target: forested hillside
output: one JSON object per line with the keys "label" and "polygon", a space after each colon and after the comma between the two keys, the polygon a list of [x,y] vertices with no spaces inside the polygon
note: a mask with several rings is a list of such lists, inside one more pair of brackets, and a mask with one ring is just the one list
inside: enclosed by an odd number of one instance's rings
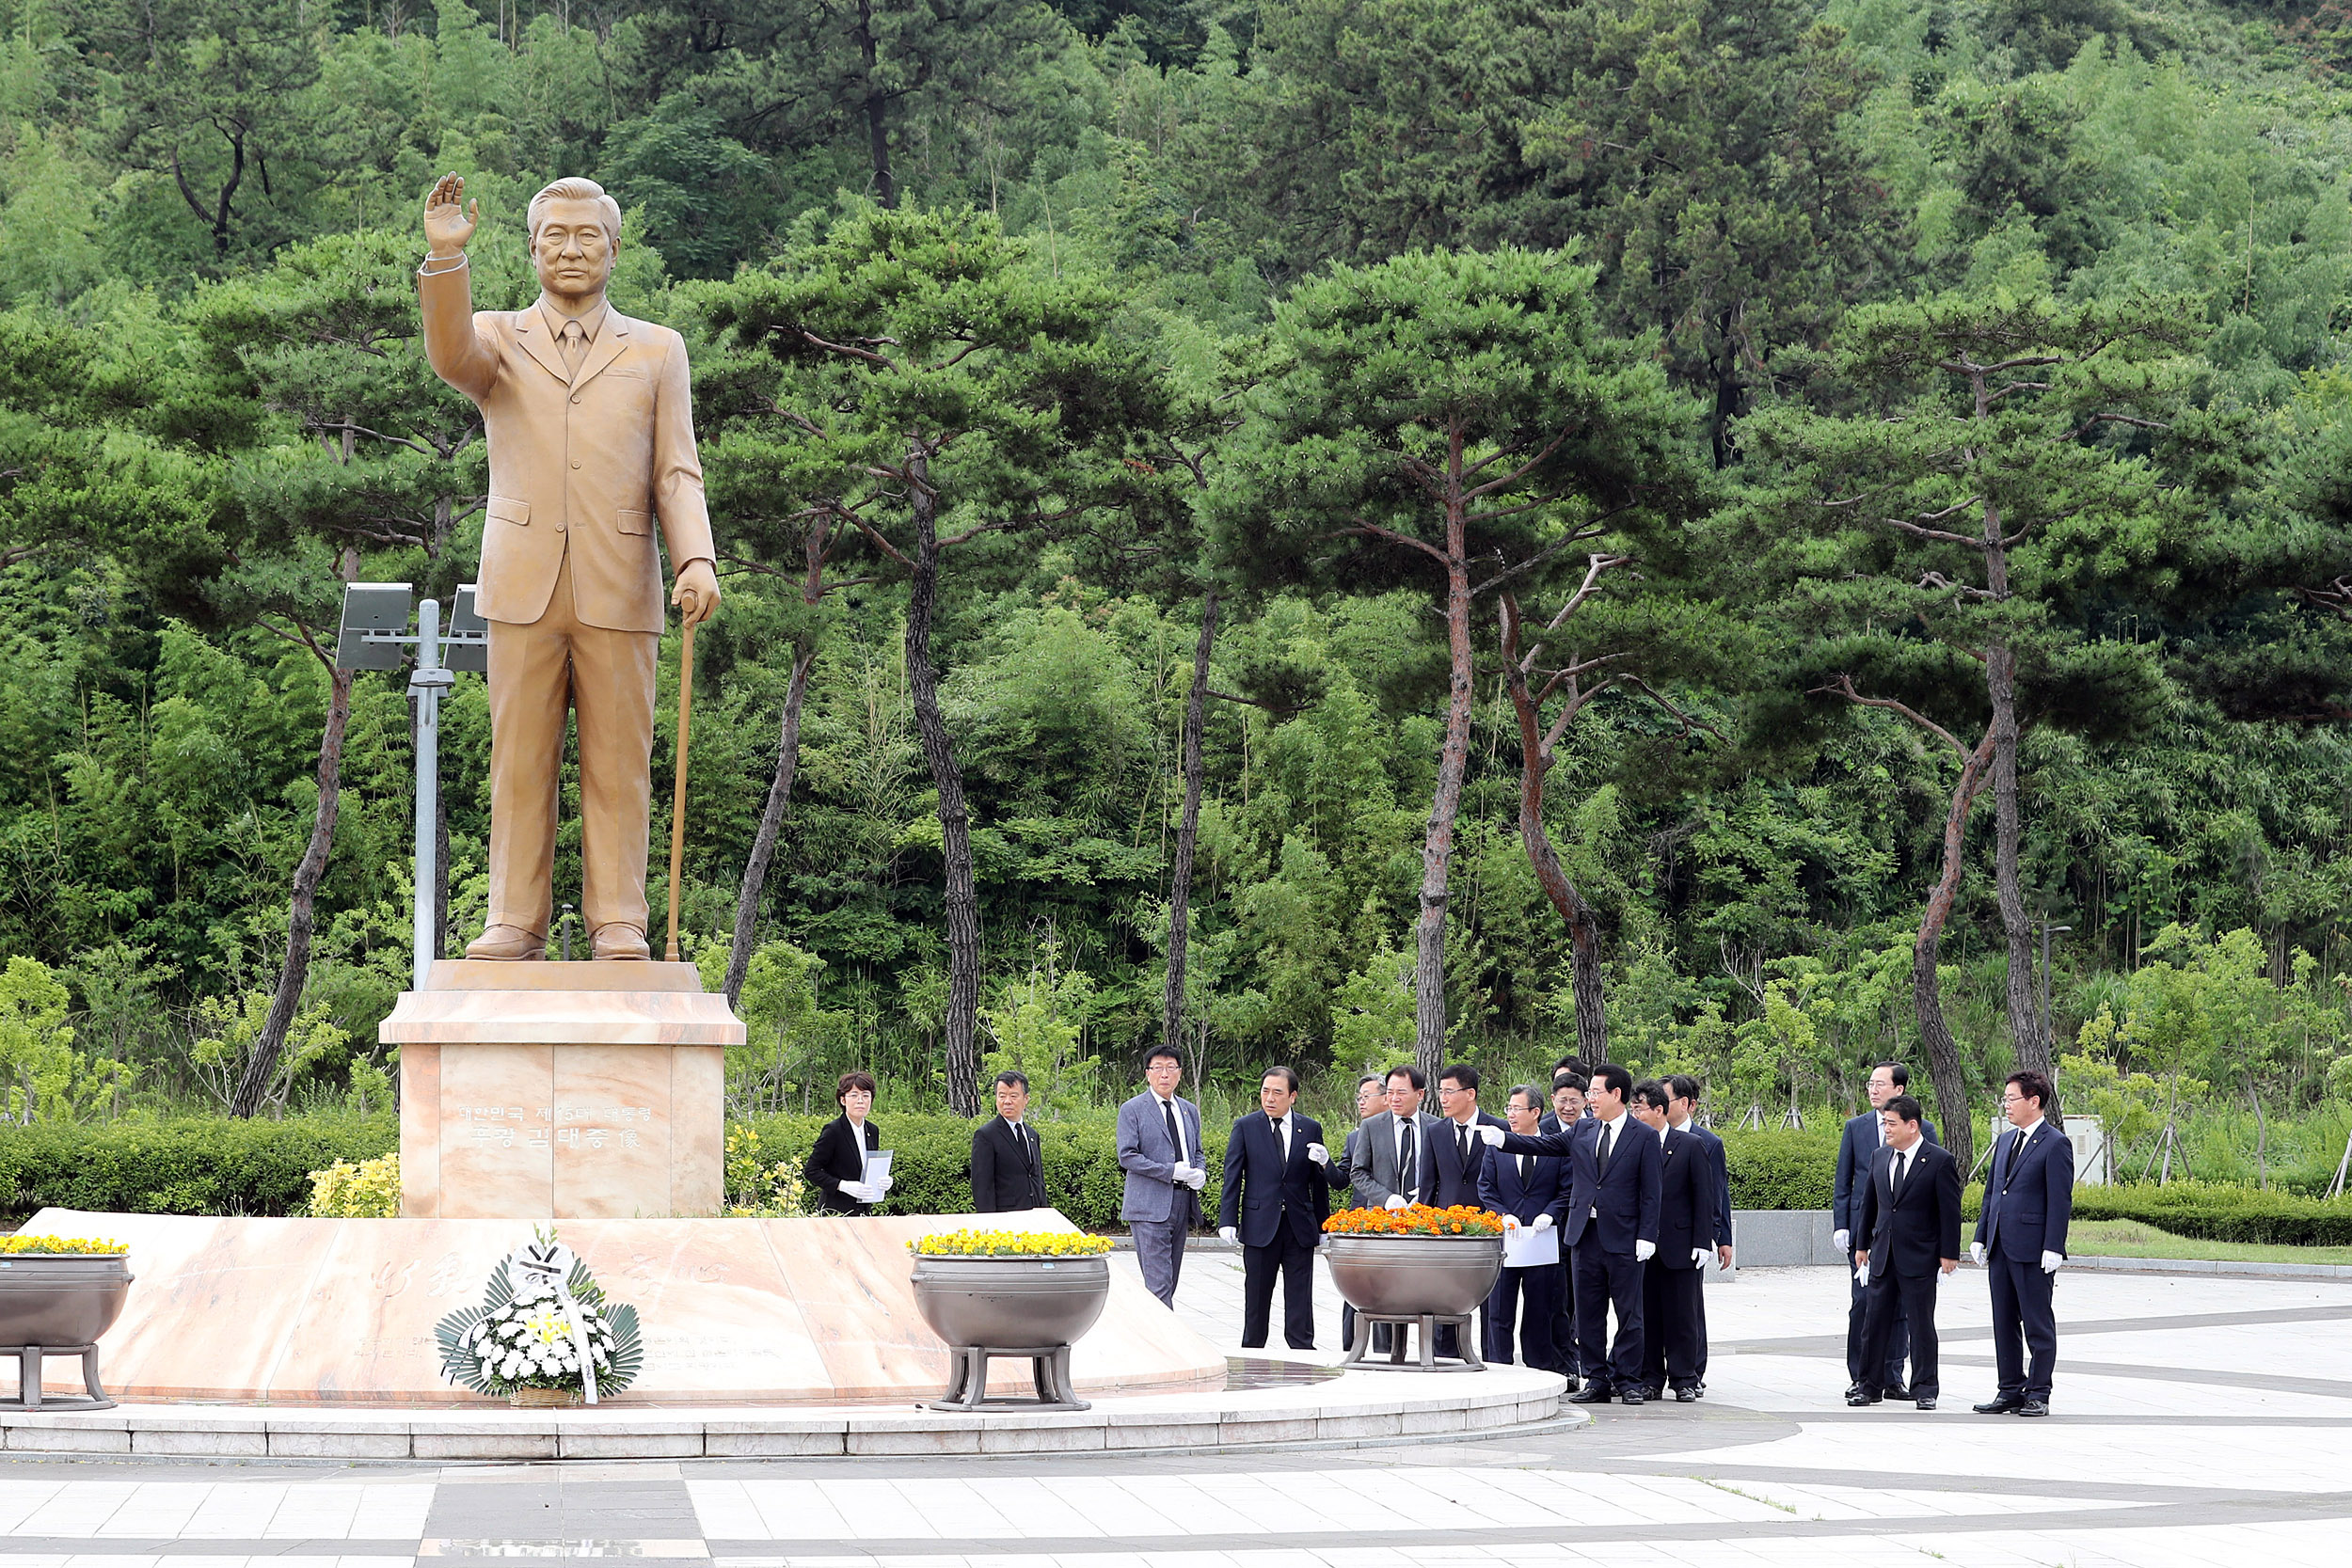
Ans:
{"label": "forested hillside", "polygon": [[[1935,1059],[1947,1096],[2036,1060],[2145,1139],[2175,1099],[2296,1116],[2352,1097],[2352,11],[2261,0],[0,0],[0,1055],[13,1117],[89,1116],[229,1095],[286,967],[290,894],[316,830],[316,933],[271,1102],[372,1093],[368,1041],[408,972],[410,736],[399,678],[326,668],[342,581],[404,579],[447,599],[477,560],[485,467],[475,412],[423,366],[412,284],[423,191],[452,170],[483,200],[476,304],[526,303],[525,200],[558,174],[596,177],[628,211],[616,304],[688,334],[726,602],[699,646],[685,923],[713,981],[738,983],[755,1037],[733,1077],[741,1106],[798,1110],[854,1061],[904,1104],[968,1106],[974,1068],[1021,1059],[1073,1108],[1123,1086],[1135,1051],[1172,1028],[1208,1077],[1246,1085],[1270,1059],[1345,1071],[1421,1046],[1528,1073],[1570,1050],[1708,1072],[1719,1117],[1851,1102],[1875,1056]],[[480,680],[464,678],[444,711],[451,951],[480,927],[488,728]],[[1183,995],[1165,999],[1172,889],[1190,864]],[[1186,833],[1186,710],[1199,709],[1198,830]],[[950,940],[966,879],[977,946]]]}

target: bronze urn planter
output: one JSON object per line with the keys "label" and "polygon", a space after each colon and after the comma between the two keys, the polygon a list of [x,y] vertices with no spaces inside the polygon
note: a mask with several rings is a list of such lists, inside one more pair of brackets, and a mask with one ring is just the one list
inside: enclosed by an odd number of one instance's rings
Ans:
{"label": "bronze urn planter", "polygon": [[[16,1355],[20,1370],[20,1386],[14,1407],[28,1409],[100,1409],[113,1406],[100,1382],[96,1341],[120,1315],[133,1278],[123,1254],[46,1254],[26,1252],[0,1255],[0,1355]],[[44,1401],[41,1387],[43,1360],[50,1355],[79,1355],[87,1395]]]}
{"label": "bronze urn planter", "polygon": [[[1011,1405],[1084,1410],[1070,1381],[1070,1347],[1101,1318],[1109,1289],[1109,1261],[1102,1256],[1009,1257],[919,1254],[914,1259],[913,1286],[918,1310],[956,1358],[949,1389],[931,1408],[967,1410]],[[987,1361],[1001,1356],[1030,1358],[1037,1400],[987,1399]]]}

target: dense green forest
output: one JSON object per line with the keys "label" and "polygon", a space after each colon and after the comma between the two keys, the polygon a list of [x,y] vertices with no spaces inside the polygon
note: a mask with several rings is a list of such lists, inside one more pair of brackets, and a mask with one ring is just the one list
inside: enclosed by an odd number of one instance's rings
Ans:
{"label": "dense green forest", "polygon": [[[1276,1059],[1339,1074],[1417,1049],[1531,1074],[1568,1052],[1705,1071],[1719,1121],[1850,1107],[1874,1057],[1932,1062],[1944,1106],[2042,1060],[2152,1159],[2173,1111],[2323,1122],[2324,1178],[2352,1087],[2352,12],[2336,0],[0,0],[0,1063],[15,1118],[91,1117],[234,1097],[242,1079],[278,1108],[383,1095],[373,1028],[407,978],[412,746],[400,678],[328,670],[342,582],[404,580],[446,598],[473,573],[485,467],[475,412],[423,366],[413,290],[422,192],[451,169],[483,200],[476,304],[528,301],[523,204],[559,174],[601,180],[628,212],[616,304],[688,334],[726,601],[698,651],[685,905],[691,946],[755,1025],[730,1085],[740,1111],[800,1111],[851,1062],[879,1070],[888,1104],[970,1107],[974,1070],[1018,1059],[1072,1112],[1123,1091],[1139,1047],[1173,1037],[1220,1094]],[[480,680],[463,678],[443,711],[450,951],[481,922],[488,724]],[[1182,986],[1166,995],[1175,895],[1184,895]]]}

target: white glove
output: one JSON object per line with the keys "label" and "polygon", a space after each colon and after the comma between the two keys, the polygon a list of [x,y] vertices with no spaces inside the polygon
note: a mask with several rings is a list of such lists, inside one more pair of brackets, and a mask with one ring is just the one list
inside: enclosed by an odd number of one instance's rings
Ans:
{"label": "white glove", "polygon": [[1983,1243],[1979,1242],[1972,1242],[1969,1250],[1971,1260],[1976,1266],[1982,1266],[1985,1259],[1985,1251]]}
{"label": "white glove", "polygon": [[881,1194],[878,1189],[863,1181],[844,1181],[839,1184],[839,1192],[856,1201],[871,1204],[879,1200]]}
{"label": "white glove", "polygon": [[1408,1200],[1402,1195],[1391,1194],[1385,1201],[1385,1208],[1391,1211],[1401,1210],[1408,1206]]}
{"label": "white glove", "polygon": [[895,1178],[885,1176],[878,1182],[873,1184],[878,1194],[886,1193],[895,1186]]}
{"label": "white glove", "polygon": [[1692,1267],[1697,1268],[1702,1267],[1708,1256],[1708,1249],[1702,1247],[1694,1247],[1692,1254]]}
{"label": "white glove", "polygon": [[1327,1165],[1329,1159],[1328,1149],[1322,1143],[1311,1143],[1307,1148],[1307,1155],[1311,1162],[1319,1166]]}
{"label": "white glove", "polygon": [[1534,1230],[1541,1230],[1552,1227],[1554,1224],[1553,1216],[1548,1212],[1538,1214],[1532,1223]]}
{"label": "white glove", "polygon": [[1855,1285],[1867,1287],[1867,1265],[1857,1264],[1853,1272]]}
{"label": "white glove", "polygon": [[1185,1184],[1197,1192],[1204,1188],[1206,1178],[1205,1167],[1193,1167],[1186,1178]]}
{"label": "white glove", "polygon": [[1230,1244],[1237,1243],[1239,1239],[1237,1227],[1231,1226],[1224,1226],[1219,1227],[1217,1234],[1222,1241]]}
{"label": "white glove", "polygon": [[1193,1167],[1180,1161],[1172,1166],[1170,1180],[1173,1184],[1189,1184]]}
{"label": "white glove", "polygon": [[1476,1130],[1480,1137],[1488,1148],[1501,1148],[1505,1135],[1505,1129],[1482,1123]]}
{"label": "white glove", "polygon": [[1502,1216],[1502,1220],[1503,1230],[1506,1235],[1516,1234],[1521,1227],[1521,1222],[1515,1216],[1507,1213]]}
{"label": "white glove", "polygon": [[2063,1263],[2065,1258],[2060,1253],[2045,1250],[2041,1254],[2041,1266],[2045,1274],[2055,1275]]}
{"label": "white glove", "polygon": [[1635,1250],[1637,1260],[1646,1262],[1656,1254],[1656,1243],[1649,1240],[1637,1240]]}
{"label": "white glove", "polygon": [[1833,1233],[1834,1247],[1840,1253],[1845,1254],[1851,1250],[1850,1230],[1846,1228],[1836,1228]]}

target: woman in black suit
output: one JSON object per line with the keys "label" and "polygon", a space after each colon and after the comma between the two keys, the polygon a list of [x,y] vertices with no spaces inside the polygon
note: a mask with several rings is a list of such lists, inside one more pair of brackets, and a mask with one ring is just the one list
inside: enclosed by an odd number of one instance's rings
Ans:
{"label": "woman in black suit", "polygon": [[867,1118],[876,1090],[875,1080],[866,1072],[853,1070],[839,1077],[835,1097],[843,1114],[821,1131],[803,1171],[805,1178],[817,1190],[818,1209],[829,1213],[869,1215],[891,1183],[869,1185],[865,1182],[866,1154],[880,1148],[879,1131]]}

